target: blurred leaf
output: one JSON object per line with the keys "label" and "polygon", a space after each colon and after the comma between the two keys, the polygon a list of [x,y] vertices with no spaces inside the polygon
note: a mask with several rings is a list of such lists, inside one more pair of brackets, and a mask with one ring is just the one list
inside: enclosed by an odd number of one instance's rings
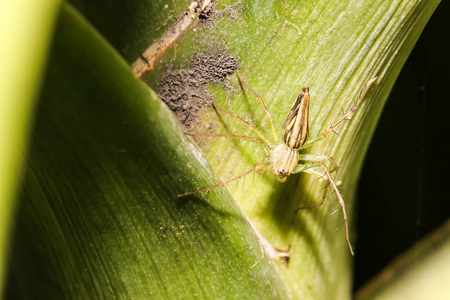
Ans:
{"label": "blurred leaf", "polygon": [[450,289],[447,283],[450,276],[450,221],[447,221],[437,230],[395,260],[358,292],[356,299],[422,299],[446,299],[450,293]]}
{"label": "blurred leaf", "polygon": [[113,45],[128,63],[133,62],[146,47],[154,40],[159,37],[173,25],[179,17],[183,15],[190,3],[184,0],[139,0],[117,1],[100,1],[78,0],[69,0],[94,27],[102,34],[105,39]]}
{"label": "blurred leaf", "polygon": [[1,0],[0,5],[0,110],[2,114],[0,120],[0,238],[0,295],[3,294],[4,276],[8,248],[10,247],[9,236],[15,208],[13,201],[20,179],[20,175],[31,118],[35,98],[38,93],[41,82],[41,75],[53,27],[55,16],[59,2],[51,0],[35,2],[15,0]]}

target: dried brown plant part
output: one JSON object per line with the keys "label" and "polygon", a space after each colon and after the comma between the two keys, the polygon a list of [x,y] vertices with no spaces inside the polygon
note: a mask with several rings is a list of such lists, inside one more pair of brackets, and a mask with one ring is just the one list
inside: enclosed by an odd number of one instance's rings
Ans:
{"label": "dried brown plant part", "polygon": [[201,12],[210,4],[211,0],[205,0],[201,1],[193,1],[189,6],[189,7],[180,19],[160,37],[151,44],[132,65],[132,70],[136,78],[140,78],[147,72],[153,69],[155,61],[174,43],[195,20],[197,20]]}

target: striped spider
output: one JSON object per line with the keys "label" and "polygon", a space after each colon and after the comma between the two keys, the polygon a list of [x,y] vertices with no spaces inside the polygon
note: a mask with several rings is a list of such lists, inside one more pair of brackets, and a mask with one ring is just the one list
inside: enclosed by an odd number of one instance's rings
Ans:
{"label": "striped spider", "polygon": [[[359,98],[353,107],[333,124],[317,137],[307,141],[308,131],[308,123],[310,96],[308,87],[304,87],[291,108],[282,126],[282,140],[280,140],[276,132],[274,121],[260,95],[247,85],[238,73],[237,75],[240,81],[256,96],[265,112],[270,122],[272,134],[274,142],[270,141],[260,130],[234,113],[214,104],[215,108],[233,117],[252,130],[258,137],[251,137],[232,135],[202,135],[186,134],[195,137],[223,137],[233,139],[241,139],[256,142],[262,145],[267,155],[258,165],[248,171],[226,181],[221,182],[217,184],[179,195],[180,197],[210,190],[217,187],[223,186],[246,176],[256,171],[260,171],[265,167],[275,174],[277,181],[284,182],[289,175],[304,172],[314,175],[327,180],[329,185],[334,189],[343,213],[346,233],[346,238],[351,254],[355,255],[350,241],[347,217],[344,201],[337,184],[330,174],[333,171],[324,163],[327,161],[331,162],[335,170],[337,166],[332,157],[325,155],[321,155],[301,154],[300,151],[310,147],[315,143],[324,139],[336,129],[341,124],[355,113],[366,92],[371,84],[377,79],[376,77],[368,81],[362,90]],[[325,199],[326,192],[321,201],[313,207],[317,207],[321,206]],[[323,173],[316,171],[317,167],[321,168]],[[312,207],[299,207],[297,211],[303,209]]]}

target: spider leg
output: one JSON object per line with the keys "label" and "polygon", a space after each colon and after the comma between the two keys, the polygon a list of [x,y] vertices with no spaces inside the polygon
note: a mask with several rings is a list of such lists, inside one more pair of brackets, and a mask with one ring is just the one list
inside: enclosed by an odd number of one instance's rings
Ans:
{"label": "spider leg", "polygon": [[223,186],[246,176],[254,172],[259,170],[263,167],[269,163],[269,161],[265,159],[266,160],[261,161],[257,166],[233,178],[223,182],[221,182],[215,185],[210,186],[200,189],[189,192],[183,194],[179,194],[178,197],[182,197],[206,191],[213,189],[217,187]]}
{"label": "spider leg", "polygon": [[234,113],[225,109],[214,103],[213,106],[218,109],[230,115],[239,121],[258,135],[263,142],[268,146],[272,145],[272,144],[265,136],[265,135],[252,124],[248,122],[247,122],[240,117]]}
{"label": "spider leg", "polygon": [[280,142],[279,141],[276,131],[273,118],[267,108],[261,97],[258,93],[248,86],[246,82],[243,80],[239,74],[238,72],[237,75],[240,81],[256,96],[264,110],[268,118],[271,125],[272,133],[273,136],[276,143]]}
{"label": "spider leg", "polygon": [[335,182],[331,176],[328,168],[324,163],[320,162],[320,164],[324,171],[324,176],[325,174],[328,179],[330,185],[331,185],[335,192],[342,210],[343,214],[346,232],[346,238],[351,254],[354,255],[354,252],[350,241],[349,234],[348,223],[347,216],[345,208],[345,203],[340,192],[339,191],[337,186]]}
{"label": "spider leg", "polygon": [[[331,185],[335,192],[342,210],[343,214],[346,232],[346,238],[351,254],[354,255],[354,252],[350,241],[348,223],[346,211],[345,207],[345,203],[341,194],[339,191],[336,183],[332,177],[329,169],[323,161],[312,162],[307,164],[299,164],[296,168],[293,173],[306,172],[326,179],[329,182],[325,188],[324,194],[321,201],[317,205],[308,207],[301,207],[296,210],[297,213],[299,210],[313,208],[321,206],[325,200],[327,191],[329,186]],[[312,169],[312,168],[321,166],[324,172],[323,174]]]}
{"label": "spider leg", "polygon": [[368,81],[361,91],[360,96],[355,105],[346,113],[333,124],[328,127],[324,132],[317,137],[304,143],[302,147],[299,149],[304,149],[310,147],[315,143],[324,139],[330,134],[333,133],[336,128],[346,120],[348,120],[356,111],[359,106],[360,103],[363,99],[368,89],[372,83],[376,81],[377,77],[375,77]]}
{"label": "spider leg", "polygon": [[305,161],[318,162],[330,161],[333,166],[333,169],[329,172],[333,172],[337,170],[338,170],[338,166],[333,157],[326,155],[319,155],[303,154],[299,154],[299,160]]}
{"label": "spider leg", "polygon": [[261,139],[253,137],[241,136],[228,134],[224,135],[218,134],[197,134],[185,133],[185,135],[198,138],[219,138],[221,137],[231,139],[240,139],[254,142],[264,145],[266,144]]}

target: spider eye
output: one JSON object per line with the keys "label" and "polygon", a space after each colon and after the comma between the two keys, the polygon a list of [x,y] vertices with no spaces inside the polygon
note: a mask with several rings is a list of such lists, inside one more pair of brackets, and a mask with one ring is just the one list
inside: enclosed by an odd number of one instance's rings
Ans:
{"label": "spider eye", "polygon": [[282,169],[278,171],[280,177],[285,177],[290,175],[290,172],[284,169]]}

